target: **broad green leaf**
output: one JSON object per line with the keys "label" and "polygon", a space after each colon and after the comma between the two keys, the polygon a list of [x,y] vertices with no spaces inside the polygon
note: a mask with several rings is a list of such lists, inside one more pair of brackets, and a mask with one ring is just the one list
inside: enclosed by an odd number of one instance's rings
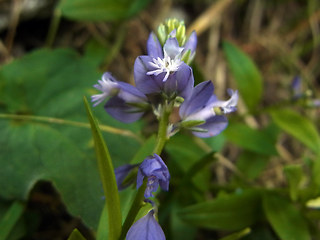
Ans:
{"label": "broad green leaf", "polygon": [[12,204],[5,214],[0,220],[0,239],[3,240],[7,239],[7,238],[14,227],[18,221],[24,211],[25,207],[24,204],[21,203],[17,201],[16,201],[12,203]]}
{"label": "broad green leaf", "polygon": [[100,175],[101,180],[105,195],[107,208],[108,212],[109,226],[109,239],[114,240],[118,239],[121,233],[121,229],[122,225],[119,195],[113,166],[109,151],[105,142],[98,124],[92,113],[89,105],[85,97],[84,101],[87,112],[88,117],[91,127],[96,153]]}
{"label": "broad green leaf", "polygon": [[287,179],[289,186],[291,200],[296,201],[298,198],[298,193],[301,182],[303,178],[303,170],[301,165],[288,165],[284,167],[284,173]]}
{"label": "broad green leaf", "polygon": [[120,0],[116,1],[110,0],[89,0],[91,1],[83,0],[62,0],[58,6],[61,11],[63,16],[76,20],[85,21],[112,21],[124,19],[134,16],[136,14],[145,7],[149,2],[149,0]]}
{"label": "broad green leaf", "polygon": [[280,109],[278,110],[274,110],[270,112],[273,120],[279,127],[300,141],[316,153],[320,155],[320,137],[318,131],[314,125],[309,119],[294,111],[289,109]]}
{"label": "broad green leaf", "polygon": [[86,240],[86,238],[80,233],[78,229],[74,229],[68,239],[69,240]]}
{"label": "broad green leaf", "polygon": [[254,223],[258,219],[260,212],[260,196],[259,192],[255,191],[244,191],[241,193],[233,193],[235,194],[221,196],[216,199],[202,203],[197,204],[187,207],[180,211],[180,215],[181,219],[188,223],[198,227],[221,230],[240,230],[244,228],[248,227]]}
{"label": "broad green leaf", "polygon": [[265,214],[272,227],[279,237],[280,239],[301,240],[310,240],[311,238],[306,222],[302,215],[290,202],[285,199],[281,197],[271,193],[272,194],[265,194],[263,197],[263,206]]}
{"label": "broad green leaf", "polygon": [[277,155],[277,151],[275,146],[276,144],[276,140],[277,132],[274,127],[270,127],[262,129],[253,129],[248,126],[243,124],[230,124],[224,132],[224,134],[228,140],[237,145],[245,149],[259,154],[268,155]]}
{"label": "broad green leaf", "polygon": [[[31,53],[2,67],[0,71],[0,165],[0,197],[7,200],[18,199],[27,199],[29,192],[37,181],[42,180],[50,181],[60,193],[62,199],[70,213],[76,216],[80,216],[89,227],[96,229],[104,203],[102,189],[93,148],[92,138],[82,98],[96,93],[92,86],[102,76],[98,71],[97,61],[90,61],[94,57],[82,57],[70,49],[59,49],[55,50],[41,49]],[[134,156],[141,143],[132,135],[132,131],[138,131],[140,123],[130,124],[122,124],[108,116],[101,105],[94,109],[95,116],[100,119],[101,129],[105,129],[103,135],[106,140],[112,139],[109,143],[110,152],[115,166],[122,165]],[[124,145],[127,151],[121,150]],[[111,128],[104,125],[115,127],[118,129]]]}
{"label": "broad green leaf", "polygon": [[235,80],[241,96],[246,104],[248,106],[249,110],[253,110],[258,104],[261,98],[263,89],[262,81],[262,77],[260,72],[250,57],[237,47],[229,42],[225,41],[223,43],[223,49],[226,56],[227,62]]}

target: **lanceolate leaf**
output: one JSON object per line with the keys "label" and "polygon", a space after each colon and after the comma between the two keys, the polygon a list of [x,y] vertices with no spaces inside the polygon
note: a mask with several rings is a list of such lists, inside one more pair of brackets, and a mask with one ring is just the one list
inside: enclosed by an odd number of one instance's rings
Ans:
{"label": "lanceolate leaf", "polygon": [[249,56],[244,53],[244,52],[234,45],[229,42],[225,41],[223,43],[223,49],[226,56],[227,62],[229,67],[236,82],[241,96],[246,104],[250,110],[254,109],[260,101],[263,89],[262,82],[262,78],[261,74],[256,66]]}
{"label": "lanceolate leaf", "polygon": [[300,141],[316,153],[320,155],[320,137],[318,132],[316,128],[313,124],[309,119],[294,111],[289,109],[281,109],[277,110],[274,110],[270,112],[273,120],[278,126],[291,135]]}
{"label": "lanceolate leaf", "polygon": [[84,101],[91,128],[94,141],[97,158],[100,175],[105,195],[109,221],[109,239],[114,240],[118,239],[121,233],[122,219],[121,221],[122,215],[121,217],[120,203],[117,185],[115,177],[114,170],[108,148],[105,143],[98,125],[95,119],[92,114],[91,110],[87,101],[84,97]]}
{"label": "lanceolate leaf", "polygon": [[249,226],[255,222],[259,216],[260,210],[260,196],[259,192],[253,191],[246,191],[241,193],[237,194],[236,193],[228,196],[224,196],[208,202],[201,203],[187,207],[180,212],[180,216],[182,220],[193,225],[200,227],[212,229],[227,230],[240,230]]}

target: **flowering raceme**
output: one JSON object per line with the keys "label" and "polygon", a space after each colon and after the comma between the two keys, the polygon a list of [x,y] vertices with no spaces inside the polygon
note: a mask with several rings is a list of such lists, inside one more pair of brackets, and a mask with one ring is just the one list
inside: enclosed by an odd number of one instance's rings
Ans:
{"label": "flowering raceme", "polygon": [[[136,188],[145,194],[136,194],[140,199],[136,201],[148,201],[156,209],[154,201],[149,199],[159,187],[163,190],[168,191],[170,178],[169,170],[160,155],[168,138],[182,129],[189,129],[196,136],[203,138],[217,135],[227,127],[228,121],[225,115],[235,111],[238,100],[238,91],[228,90],[231,99],[224,101],[218,100],[213,93],[214,87],[211,81],[206,81],[194,86],[193,70],[189,65],[195,56],[197,39],[195,31],[187,38],[185,34],[185,27],[183,22],[176,19],[169,19],[158,28],[157,34],[151,33],[147,41],[147,55],[137,56],[134,65],[134,75],[135,87],[127,83],[118,81],[109,73],[105,73],[94,87],[102,93],[91,96],[94,107],[107,99],[104,107],[107,113],[118,120],[127,123],[133,122],[141,118],[145,112],[152,109],[159,122],[156,144],[152,156],[148,156],[139,164],[126,164],[115,169],[116,180],[119,191],[136,182]],[[131,240],[145,239],[152,240],[164,240],[165,236],[159,224],[154,217],[154,210],[151,210],[148,214],[133,224],[127,233],[126,239]],[[180,107],[179,112],[181,120],[175,123],[170,122],[170,117],[175,107]],[[132,222],[136,216],[131,216]],[[125,233],[132,223],[129,223]]]}

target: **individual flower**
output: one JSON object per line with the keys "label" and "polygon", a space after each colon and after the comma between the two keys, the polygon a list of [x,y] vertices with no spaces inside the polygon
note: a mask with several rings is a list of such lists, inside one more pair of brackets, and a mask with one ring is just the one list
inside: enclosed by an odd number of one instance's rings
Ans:
{"label": "individual flower", "polygon": [[187,64],[182,61],[182,55],[184,48],[180,47],[176,38],[169,38],[166,42],[163,48],[155,35],[151,32],[147,44],[148,55],[140,56],[136,59],[134,66],[134,77],[137,88],[145,94],[149,94],[163,92],[169,97],[180,96],[184,98],[188,97],[192,90],[194,80],[192,70]]}
{"label": "individual flower", "polygon": [[137,221],[132,225],[127,234],[126,237],[127,240],[164,240],[166,239],[164,233],[159,224],[156,220],[154,216],[154,210],[152,210],[148,212],[148,214]]}
{"label": "individual flower", "polygon": [[143,183],[144,178],[147,178],[147,186],[144,194],[145,198],[153,197],[152,192],[155,192],[158,188],[159,184],[163,190],[168,191],[169,187],[169,185],[170,175],[167,167],[161,158],[161,157],[156,154],[153,154],[155,155],[146,158],[140,165],[138,170],[137,179],[137,188],[140,188]]}
{"label": "individual flower", "polygon": [[220,101],[213,93],[214,87],[211,81],[206,81],[199,84],[195,87],[191,96],[182,103],[179,110],[179,114],[182,120],[180,124],[183,127],[189,128],[195,136],[202,137],[202,138],[209,137],[217,135],[227,127],[228,121],[224,115],[235,111],[238,99],[238,92],[233,90],[229,89],[228,93],[231,96],[229,100],[225,101]]}
{"label": "individual flower", "polygon": [[130,174],[133,174],[138,165],[139,164],[125,164],[115,169],[115,175],[118,188],[118,190],[122,190],[124,189],[133,183],[134,183],[135,179],[134,177],[130,177]]}
{"label": "individual flower", "polygon": [[92,102],[94,102],[93,106],[97,106],[99,104],[107,98],[109,98],[104,107],[109,114],[116,119],[125,123],[133,122],[137,120],[141,117],[148,106],[147,97],[135,87],[127,83],[118,81],[108,72],[103,74],[102,79],[98,81],[98,84],[95,84],[94,87],[103,93],[97,94],[92,96]]}
{"label": "individual flower", "polygon": [[299,99],[299,98],[303,97],[304,93],[303,95],[302,88],[302,84],[301,77],[297,76],[295,76],[292,81],[291,84],[291,88],[294,101],[295,100]]}

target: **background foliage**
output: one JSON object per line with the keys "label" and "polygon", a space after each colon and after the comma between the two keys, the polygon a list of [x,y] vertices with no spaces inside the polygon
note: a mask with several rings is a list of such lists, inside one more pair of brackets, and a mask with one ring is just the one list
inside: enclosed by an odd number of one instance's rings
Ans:
{"label": "background foliage", "polygon": [[[92,1],[78,0],[49,1],[32,14],[26,12],[27,1],[0,1],[9,22],[1,29],[0,106],[0,239],[68,239],[81,239],[81,234],[87,239],[102,239],[108,231],[98,225],[104,203],[103,190],[96,161],[92,136],[83,101],[83,96],[89,99],[95,92],[92,87],[104,71],[110,71],[120,80],[133,83],[132,69],[135,57],[146,53],[145,43],[149,33],[163,20],[172,16],[185,20],[189,32],[196,29],[199,40],[194,66],[195,82],[211,79],[220,98],[225,98],[226,88],[239,89],[241,100],[237,112],[231,116],[229,127],[219,136],[208,139],[196,139],[186,132],[174,136],[168,143],[163,154],[172,176],[169,193],[159,193],[161,201],[159,221],[169,239],[223,239],[270,240],[284,239],[303,240],[320,238],[320,156],[319,111],[313,101],[319,97],[319,17],[319,4],[316,0],[248,1],[221,0],[217,1],[176,1],[120,0],[116,1],[96,0]],[[147,115],[138,123],[122,124],[108,116],[100,106],[91,110],[98,121],[115,167],[128,162],[138,163],[153,150],[156,120]],[[119,195],[123,214],[127,213],[134,191],[130,188]],[[298,74],[302,82],[300,99],[294,97],[290,82]]]}

